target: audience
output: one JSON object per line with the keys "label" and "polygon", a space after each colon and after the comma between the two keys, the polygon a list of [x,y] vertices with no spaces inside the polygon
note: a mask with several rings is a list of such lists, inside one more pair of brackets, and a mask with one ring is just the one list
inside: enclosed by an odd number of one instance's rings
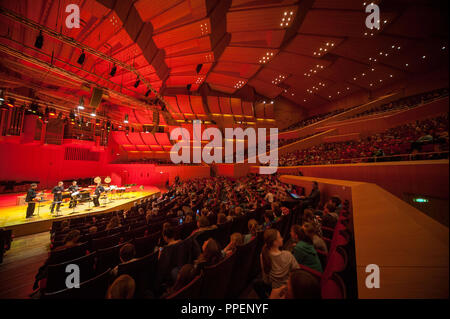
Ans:
{"label": "audience", "polygon": [[448,156],[449,143],[448,136],[448,112],[446,115],[414,122],[392,128],[380,133],[356,140],[342,142],[326,143],[321,144],[305,149],[281,155],[279,159],[279,166],[317,165],[322,164],[344,163],[350,161],[355,161],[362,162],[373,161],[378,157],[387,156],[386,160],[396,160],[413,159],[416,157],[403,157],[397,158],[391,156],[403,154],[415,154],[419,152],[426,152],[423,146],[428,145],[434,148],[430,150],[440,152],[446,151]]}
{"label": "audience", "polygon": [[299,264],[321,272],[323,271],[321,265],[320,260],[314,247],[311,237],[307,236],[301,226],[297,225],[292,225],[290,234],[292,239],[297,242],[297,243],[293,250],[293,254],[295,258]]}

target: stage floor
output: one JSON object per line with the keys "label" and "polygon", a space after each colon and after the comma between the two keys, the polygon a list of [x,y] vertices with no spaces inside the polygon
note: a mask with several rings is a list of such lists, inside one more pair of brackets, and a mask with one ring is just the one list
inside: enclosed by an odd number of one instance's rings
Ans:
{"label": "stage floor", "polygon": [[[1,196],[0,201],[7,202],[11,205],[6,205],[0,205],[0,227],[12,228],[14,235],[18,236],[42,231],[44,225],[51,225],[52,221],[82,216],[88,214],[94,214],[122,209],[126,209],[132,206],[135,201],[149,197],[160,192],[159,188],[152,186],[147,186],[142,190],[133,190],[124,194],[120,197],[116,195],[109,195],[106,205],[104,205],[104,200],[100,200],[100,207],[93,207],[92,201],[89,206],[88,202],[78,204],[74,214],[72,209],[69,209],[69,201],[62,204],[58,217],[50,213],[51,201],[41,203],[39,210],[39,215],[28,219],[25,218],[27,205],[12,205],[12,195],[14,199],[20,194],[16,194]],[[35,215],[38,215],[38,208],[36,204]],[[87,210],[90,206],[91,210]]]}

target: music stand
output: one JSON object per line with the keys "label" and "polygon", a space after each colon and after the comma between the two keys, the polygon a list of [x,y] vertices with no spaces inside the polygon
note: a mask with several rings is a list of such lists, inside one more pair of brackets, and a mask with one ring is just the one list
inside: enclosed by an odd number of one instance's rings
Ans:
{"label": "music stand", "polygon": [[42,200],[38,200],[37,203],[37,209],[38,207],[37,212],[37,217],[40,217],[39,213],[41,205],[40,205],[41,203],[47,201],[44,199],[40,199]]}
{"label": "music stand", "polygon": [[106,207],[107,205],[106,206],[108,198],[106,194],[104,196],[99,199],[103,199],[103,205],[102,203],[101,207]]}
{"label": "music stand", "polygon": [[91,197],[92,196],[89,196],[88,203],[88,208],[84,210],[86,211],[90,211],[93,209],[90,207]]}

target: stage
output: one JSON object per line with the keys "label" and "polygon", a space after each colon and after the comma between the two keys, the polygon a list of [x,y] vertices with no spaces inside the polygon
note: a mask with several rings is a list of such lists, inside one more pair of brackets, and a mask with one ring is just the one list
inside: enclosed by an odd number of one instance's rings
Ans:
{"label": "stage", "polygon": [[133,206],[133,202],[160,194],[160,189],[153,186],[145,186],[143,190],[138,188],[132,189],[122,195],[108,195],[107,200],[100,200],[100,206],[95,208],[91,202],[79,203],[74,210],[69,207],[69,202],[64,202],[61,206],[58,216],[52,215],[50,212],[51,201],[41,203],[39,209],[38,215],[38,204],[36,204],[35,216],[29,219],[25,219],[27,205],[15,205],[16,197],[24,194],[10,194],[0,196],[0,227],[13,230],[13,235],[17,237],[41,232],[50,230],[53,220],[63,220],[78,217],[89,214],[89,215],[102,213],[116,210],[127,209]]}

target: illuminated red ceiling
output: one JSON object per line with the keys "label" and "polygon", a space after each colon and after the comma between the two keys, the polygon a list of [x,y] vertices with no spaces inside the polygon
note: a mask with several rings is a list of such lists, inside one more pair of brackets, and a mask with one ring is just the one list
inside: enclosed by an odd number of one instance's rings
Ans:
{"label": "illuminated red ceiling", "polygon": [[[381,30],[369,30],[365,25],[364,1],[348,0],[318,0],[314,1],[276,0],[74,0],[67,1],[18,0],[1,2],[1,6],[33,21],[70,37],[87,46],[134,67],[142,78],[163,96],[173,102],[174,92],[187,94],[186,86],[190,84],[193,93],[206,84],[211,90],[232,94],[249,85],[260,95],[270,98],[284,96],[304,108],[311,109],[360,91],[371,91],[421,72],[428,72],[446,65],[448,57],[447,26],[442,12],[430,1],[407,1],[403,0],[375,1],[381,8]],[[45,35],[42,50],[34,49],[34,43],[38,32],[16,21],[2,17],[0,44],[11,48],[6,53],[4,47],[0,56],[3,87],[26,87],[39,90],[40,95],[70,104],[81,95],[89,97],[94,83],[106,88],[104,98],[111,104],[126,107],[153,97],[144,95],[149,89],[143,82],[135,89],[136,75],[119,67],[114,77],[109,75],[113,65],[109,61],[87,54],[83,65],[76,64],[82,50]],[[68,29],[64,24],[65,6],[71,2],[81,7],[81,29]],[[34,58],[57,66],[68,73],[58,72],[11,55],[10,50],[22,52]],[[182,114],[195,114],[194,110],[183,110],[178,101],[171,114],[180,119],[189,117]],[[22,74],[19,82],[14,80],[16,74]],[[198,108],[199,115],[206,111]]]}

